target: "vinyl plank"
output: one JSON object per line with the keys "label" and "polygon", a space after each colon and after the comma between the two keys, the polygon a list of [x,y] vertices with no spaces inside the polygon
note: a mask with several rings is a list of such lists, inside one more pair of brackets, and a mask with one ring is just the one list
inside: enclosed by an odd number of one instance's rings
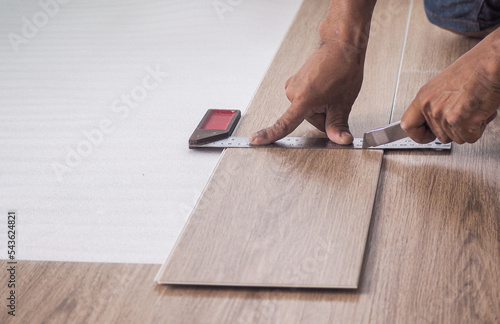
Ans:
{"label": "vinyl plank", "polygon": [[[373,216],[383,222],[391,222],[386,238],[388,243],[399,252],[399,298],[395,299],[396,319],[407,319],[411,313],[415,321],[432,323],[436,322],[491,323],[500,321],[500,239],[500,178],[498,174],[498,162],[500,158],[500,119],[496,118],[487,129],[482,139],[472,145],[453,145],[452,151],[447,153],[389,152],[385,154]],[[396,98],[394,120],[399,120],[417,93],[420,87],[476,44],[477,40],[457,36],[424,22],[423,4],[418,0],[414,5]]]}
{"label": "vinyl plank", "polygon": [[[353,288],[358,286],[382,156],[382,151],[341,150],[337,151],[307,150],[251,150],[227,149],[157,279],[159,283],[171,284],[288,287]],[[317,26],[326,13],[328,2],[316,0],[306,0],[303,4],[246,112],[237,134],[246,135],[267,125],[280,115],[288,106],[283,84],[303,63],[318,44]],[[409,2],[404,2],[394,7],[401,12],[385,18],[372,36],[368,50],[364,84],[354,110],[352,119],[357,121],[353,126],[354,134],[385,124],[389,119],[404,37]],[[305,123],[293,134],[298,136],[319,134]],[[394,2],[382,0],[374,16]]]}

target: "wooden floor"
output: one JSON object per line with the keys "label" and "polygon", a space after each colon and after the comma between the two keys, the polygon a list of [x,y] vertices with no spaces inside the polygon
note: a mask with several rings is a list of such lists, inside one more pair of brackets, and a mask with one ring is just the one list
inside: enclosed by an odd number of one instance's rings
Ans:
{"label": "wooden floor", "polygon": [[[149,323],[500,323],[500,183],[497,166],[500,159],[500,118],[492,122],[481,141],[473,145],[454,146],[451,153],[394,152],[384,153],[372,216],[372,220],[358,290],[330,289],[293,289],[206,287],[156,285],[153,279],[160,265],[142,265],[40,262],[19,262],[19,294],[18,323],[115,322]],[[450,34],[426,23],[421,1],[414,1],[395,98],[394,121],[399,118],[421,85],[474,45],[474,41]],[[8,320],[5,309],[0,314],[0,323]],[[1,262],[0,268],[6,268],[5,262]]]}

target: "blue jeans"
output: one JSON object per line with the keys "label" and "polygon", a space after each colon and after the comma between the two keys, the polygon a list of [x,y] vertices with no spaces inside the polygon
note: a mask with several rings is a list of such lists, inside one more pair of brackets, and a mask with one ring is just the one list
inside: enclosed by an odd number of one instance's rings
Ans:
{"label": "blue jeans", "polygon": [[424,5],[427,16],[430,22],[438,26],[458,32],[465,33],[485,31],[500,24],[500,0],[424,0]]}

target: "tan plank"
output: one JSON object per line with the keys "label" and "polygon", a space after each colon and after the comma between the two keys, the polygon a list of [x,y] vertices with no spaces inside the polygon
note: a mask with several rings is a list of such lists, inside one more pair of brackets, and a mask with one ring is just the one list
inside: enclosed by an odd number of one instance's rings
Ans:
{"label": "tan plank", "polygon": [[[150,300],[155,295],[153,277],[159,266],[155,265],[134,265],[82,263],[46,262],[28,262],[18,261],[16,268],[16,298],[17,304],[15,318],[7,314],[7,307],[2,307],[0,314],[0,323],[94,323],[115,322],[121,318],[133,319],[135,311],[140,308],[142,316],[154,306],[151,304],[131,307],[139,300]],[[7,268],[6,261],[0,261],[0,265],[2,270],[0,291],[2,299],[7,297],[6,277],[4,273]],[[137,317],[133,322],[139,322]]]}
{"label": "tan plank", "polygon": [[[450,154],[425,154],[413,152],[390,152],[385,154],[374,213],[374,217],[391,223],[391,232],[384,237],[390,245],[399,252],[399,280],[402,284],[400,289],[411,289],[412,293],[399,294],[394,306],[402,314],[414,314],[415,321],[432,323],[436,322],[461,323],[496,323],[500,321],[500,195],[500,179],[498,172],[500,157],[500,119],[497,118],[486,131],[482,139],[473,145],[454,145]],[[477,40],[460,37],[423,23],[423,4],[417,0],[413,12],[396,100],[394,120],[399,120],[417,93],[420,87],[476,44]],[[399,319],[405,318],[398,314]]]}
{"label": "tan plank", "polygon": [[[174,249],[157,279],[160,283],[247,286],[347,288],[357,288],[362,263],[382,156],[381,151],[264,150],[242,150],[226,150]],[[280,115],[288,105],[284,92],[284,83],[303,63],[318,44],[317,26],[326,13],[328,2],[320,0],[307,0],[303,4],[252,101],[236,134],[246,135],[267,125]],[[388,123],[404,36],[408,2],[402,2],[390,10],[398,12],[380,20],[369,45],[366,66],[366,78],[352,117],[354,134]],[[293,134],[298,136],[316,134],[309,125],[304,124]],[[378,8],[390,8],[392,1],[382,1]]]}

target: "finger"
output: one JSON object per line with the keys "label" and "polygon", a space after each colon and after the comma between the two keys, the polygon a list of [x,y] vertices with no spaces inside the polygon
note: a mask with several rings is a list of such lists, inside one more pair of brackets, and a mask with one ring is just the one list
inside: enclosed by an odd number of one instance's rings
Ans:
{"label": "finger", "polygon": [[327,110],[325,123],[325,128],[328,138],[335,143],[344,145],[348,145],[352,143],[354,139],[349,129],[348,122],[348,113],[347,115],[343,112],[337,110],[333,110],[329,109],[331,110]]}
{"label": "finger", "polygon": [[319,130],[323,132],[325,132],[325,128],[326,114],[324,113],[317,113],[305,119]]}
{"label": "finger", "polygon": [[484,120],[479,122],[473,123],[468,123],[466,124],[462,127],[456,130],[464,140],[465,142],[470,143],[474,143],[481,138],[481,137],[485,130],[487,124],[487,120]]}
{"label": "finger", "polygon": [[451,138],[456,142],[460,144],[462,144],[466,142],[469,143],[473,143],[477,141],[482,135],[486,126],[485,122],[482,123],[478,125],[472,125],[466,124],[459,128],[455,128],[451,126],[451,131],[456,131],[454,132],[458,135],[455,135],[460,137],[461,141],[457,141],[455,137]]}
{"label": "finger", "polygon": [[418,143],[428,143],[434,140],[436,137],[427,125],[426,120],[420,109],[420,105],[414,100],[407,109],[404,114],[401,120],[401,127],[407,134],[413,140]]}
{"label": "finger", "polygon": [[288,78],[288,79],[285,83],[285,91],[287,89],[289,84],[291,81],[292,77]]}
{"label": "finger", "polygon": [[429,116],[426,116],[426,121],[427,125],[430,130],[434,135],[435,139],[436,137],[440,142],[445,144],[449,143],[453,141],[452,137],[453,135],[451,132],[447,133],[443,127],[434,119]]}
{"label": "finger", "polygon": [[[432,114],[432,109],[422,109],[421,112],[422,115],[425,120],[426,125],[433,135],[435,139],[436,138],[442,143],[446,144],[452,142],[451,133],[449,134],[446,132],[441,123],[444,123],[442,114],[436,113]],[[433,110],[438,112],[441,110],[434,108]]]}
{"label": "finger", "polygon": [[451,125],[447,122],[445,122],[443,126],[444,131],[449,138],[453,141],[459,144],[463,144],[468,141],[466,139],[458,130],[457,130]]}
{"label": "finger", "polygon": [[490,117],[489,116],[486,122],[486,124],[488,124],[494,120],[497,116],[498,115],[498,111],[496,109]]}
{"label": "finger", "polygon": [[284,137],[290,133],[298,127],[304,120],[307,116],[305,110],[293,103],[288,110],[271,126],[263,129],[255,133],[250,136],[250,144],[255,145],[262,145],[269,144]]}
{"label": "finger", "polygon": [[479,121],[481,120],[479,120],[474,123],[474,121],[471,122],[472,125],[466,126],[461,130],[464,135],[465,136],[461,136],[466,140],[467,143],[474,143],[479,140],[482,136],[485,130],[487,125],[495,119],[498,113],[496,110],[485,120]]}

